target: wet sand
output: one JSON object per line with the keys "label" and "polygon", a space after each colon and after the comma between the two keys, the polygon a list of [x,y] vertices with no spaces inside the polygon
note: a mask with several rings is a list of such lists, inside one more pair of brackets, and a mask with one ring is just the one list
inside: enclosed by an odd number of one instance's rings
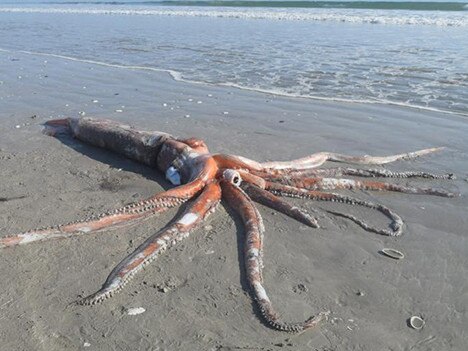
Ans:
{"label": "wet sand", "polygon": [[[0,251],[2,282],[0,297],[0,350],[464,350],[468,341],[467,223],[468,193],[468,122],[463,117],[391,106],[336,103],[279,97],[234,89],[176,82],[163,73],[113,68],[43,56],[0,52],[0,198],[12,200],[0,202],[0,236],[4,236],[33,228],[66,222],[109,210],[168,188],[170,184],[153,170],[110,153],[69,140],[61,141],[41,134],[41,124],[51,118],[90,116],[120,120],[148,130],[159,130],[180,136],[203,137],[212,152],[234,153],[261,161],[294,159],[317,151],[381,155],[398,153],[434,146],[446,146],[446,151],[415,160],[388,165],[386,169],[456,173],[457,180],[395,180],[396,183],[432,186],[459,192],[463,196],[452,199],[394,193],[352,192],[353,196],[382,203],[400,213],[405,223],[404,234],[396,239],[368,233],[347,220],[331,216],[322,209],[339,207],[313,201],[291,200],[317,215],[322,228],[314,230],[259,205],[267,230],[265,237],[265,287],[284,320],[301,321],[321,311],[330,311],[329,320],[316,329],[299,335],[287,335],[267,328],[258,317],[247,288],[241,260],[242,228],[229,209],[222,207],[202,227],[174,249],[161,256],[114,297],[95,307],[74,306],[73,301],[98,289],[114,266],[141,242],[177,214],[177,209],[130,228],[70,239],[33,244]],[[378,214],[351,207],[345,209],[383,227],[388,222]],[[378,254],[384,247],[399,249],[406,256],[399,262]],[[421,331],[411,329],[406,322],[413,315],[422,316],[426,323]],[[127,309],[144,307],[145,313],[130,316]]]}

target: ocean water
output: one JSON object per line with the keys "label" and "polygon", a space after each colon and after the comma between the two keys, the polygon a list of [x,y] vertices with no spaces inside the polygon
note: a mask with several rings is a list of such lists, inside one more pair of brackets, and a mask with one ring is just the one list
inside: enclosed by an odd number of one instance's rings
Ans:
{"label": "ocean water", "polygon": [[403,105],[421,109],[436,110],[468,116],[468,6],[466,2],[324,1],[317,2],[297,1],[205,1],[151,2],[133,1],[111,2],[87,1],[76,2],[10,1],[0,0],[0,50],[29,52],[35,54],[55,55],[70,60],[86,60],[97,64],[114,65],[122,68],[143,69],[168,72],[174,79],[214,85],[224,85],[302,98]]}

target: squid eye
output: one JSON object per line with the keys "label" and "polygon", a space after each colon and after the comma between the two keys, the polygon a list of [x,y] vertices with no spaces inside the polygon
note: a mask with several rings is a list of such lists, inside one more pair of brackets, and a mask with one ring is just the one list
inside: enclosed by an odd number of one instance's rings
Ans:
{"label": "squid eye", "polygon": [[181,179],[179,171],[173,166],[172,166],[168,168],[166,172],[166,178],[174,185],[180,185],[181,183]]}

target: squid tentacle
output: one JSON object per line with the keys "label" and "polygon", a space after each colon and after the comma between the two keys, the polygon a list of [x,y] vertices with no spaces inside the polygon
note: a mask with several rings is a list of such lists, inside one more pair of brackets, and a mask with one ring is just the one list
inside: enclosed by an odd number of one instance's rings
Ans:
{"label": "squid tentacle", "polygon": [[[392,220],[390,225],[392,230],[376,228],[371,226],[354,216],[349,214],[340,214],[340,215],[353,221],[364,229],[368,231],[387,236],[399,236],[402,232],[403,222],[400,216],[390,209],[383,205],[346,196],[334,193],[327,193],[319,191],[314,191],[276,183],[266,182],[266,189],[276,195],[311,199],[318,201],[325,201],[338,202],[365,207],[376,210],[382,213]],[[328,211],[329,213],[338,214],[338,212]]]}
{"label": "squid tentacle", "polygon": [[441,174],[437,174],[425,172],[413,171],[405,171],[397,172],[385,169],[379,169],[375,168],[369,169],[358,169],[346,167],[337,167],[333,168],[311,169],[290,171],[290,172],[282,174],[276,174],[255,172],[255,174],[272,181],[280,181],[284,179],[295,179],[309,177],[315,177],[319,176],[326,177],[339,177],[344,175],[371,178],[414,178],[437,179],[456,179],[456,177],[453,173]]}
{"label": "squid tentacle", "polygon": [[346,189],[357,189],[382,191],[386,190],[411,194],[419,194],[432,195],[444,197],[454,197],[456,194],[443,190],[428,188],[409,187],[401,185],[377,181],[359,180],[340,178],[325,178],[318,177],[314,178],[303,178],[287,180],[283,180],[281,183],[288,185],[309,190],[323,190]]}
{"label": "squid tentacle", "polygon": [[196,200],[185,210],[183,215],[176,221],[151,236],[132,253],[119,263],[112,271],[99,291],[79,301],[78,304],[88,305],[92,305],[100,302],[110,297],[115,293],[121,290],[133,277],[137,273],[145,266],[150,263],[161,253],[173,246],[178,242],[189,236],[190,231],[194,229],[210,214],[214,212],[221,197],[221,190],[218,182],[213,182],[208,184]]}
{"label": "squid tentacle", "polygon": [[237,170],[238,173],[241,178],[243,183],[247,183],[256,187],[263,189],[265,188],[265,179],[262,177],[254,174],[245,170]]}
{"label": "squid tentacle", "polygon": [[235,170],[243,169],[251,171],[262,171],[263,169],[262,164],[256,161],[247,158],[242,156],[227,154],[214,154],[212,156],[215,161],[220,169],[237,169]]}
{"label": "squid tentacle", "polygon": [[287,171],[304,169],[315,168],[321,165],[327,161],[360,164],[373,164],[380,165],[390,163],[399,160],[404,160],[416,158],[427,154],[442,150],[444,147],[439,147],[435,148],[430,148],[401,154],[386,156],[353,156],[335,153],[323,152],[316,153],[296,160],[280,162],[269,162],[261,163],[262,168],[265,170],[269,170],[278,171],[278,170]]}
{"label": "squid tentacle", "polygon": [[405,171],[397,172],[385,169],[363,169],[343,168],[339,168],[341,172],[337,176],[343,175],[347,175],[363,177],[367,177],[398,178],[414,178],[437,179],[457,179],[453,173],[441,174],[437,174],[425,172],[415,171]]}
{"label": "squid tentacle", "polygon": [[269,192],[259,187],[250,184],[242,183],[242,189],[246,192],[249,197],[255,201],[278,211],[311,227],[316,228],[320,228],[316,218],[313,217],[304,210],[290,204],[284,201],[280,198]]}
{"label": "squid tentacle", "polygon": [[246,236],[244,252],[244,256],[247,272],[247,279],[255,299],[263,317],[268,325],[277,330],[294,333],[301,332],[314,327],[325,317],[324,312],[301,323],[290,323],[282,321],[278,314],[274,309],[271,301],[266,293],[263,283],[262,271],[263,265],[262,261],[263,251],[263,234],[264,230],[261,217],[252,201],[244,191],[226,180],[221,181],[223,196],[231,207],[240,215],[245,226]]}
{"label": "squid tentacle", "polygon": [[194,180],[194,181],[155,195],[147,199],[113,210],[100,214],[91,216],[83,220],[79,220],[60,225],[33,229],[23,233],[11,235],[0,238],[0,248],[8,247],[52,239],[66,238],[77,235],[89,234],[133,224],[139,220],[145,219],[155,214],[184,203],[202,189],[204,182],[199,179]]}

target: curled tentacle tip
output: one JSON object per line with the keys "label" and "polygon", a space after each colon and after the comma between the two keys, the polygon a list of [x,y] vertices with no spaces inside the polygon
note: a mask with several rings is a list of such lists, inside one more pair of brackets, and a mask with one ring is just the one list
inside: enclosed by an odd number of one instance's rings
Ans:
{"label": "curled tentacle tip", "polygon": [[82,306],[89,306],[93,304],[88,300],[84,298],[81,298],[75,301],[76,306],[77,305]]}
{"label": "curled tentacle tip", "polygon": [[78,299],[76,302],[76,304],[84,306],[88,306],[95,305],[98,303],[102,302],[106,297],[104,294],[104,296],[96,295],[98,294],[93,294],[86,297]]}
{"label": "curled tentacle tip", "polygon": [[401,236],[403,232],[403,228],[401,227],[397,227],[399,228],[394,229],[394,231],[388,233],[388,236],[395,237]]}
{"label": "curled tentacle tip", "polygon": [[77,300],[73,300],[75,301],[72,301],[65,305],[64,310],[68,310],[79,305]]}
{"label": "curled tentacle tip", "polygon": [[78,306],[82,306],[89,305],[88,301],[84,298],[79,297],[78,299],[71,303],[72,304]]}
{"label": "curled tentacle tip", "polygon": [[316,327],[318,324],[325,320],[326,321],[327,320],[329,315],[330,315],[330,311],[324,311],[326,312],[321,312],[317,315],[310,318],[306,321],[304,322],[304,326],[303,331]]}

